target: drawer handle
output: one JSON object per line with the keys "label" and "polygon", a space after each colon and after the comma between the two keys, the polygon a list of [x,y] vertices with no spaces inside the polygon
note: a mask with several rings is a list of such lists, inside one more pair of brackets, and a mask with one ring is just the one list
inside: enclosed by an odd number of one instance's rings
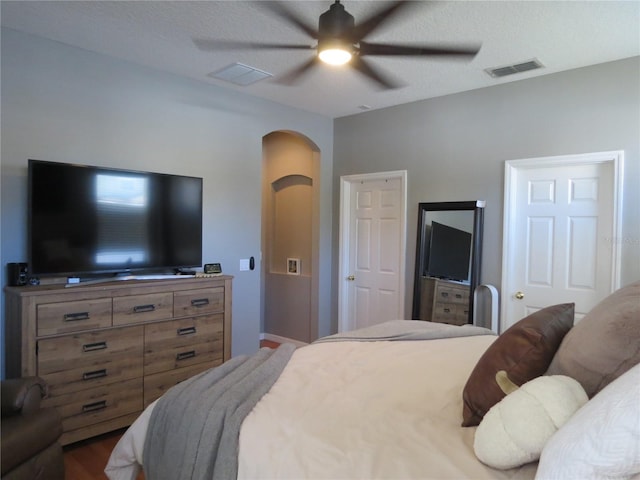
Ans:
{"label": "drawer handle", "polygon": [[446,313],[450,313],[451,310],[448,308],[444,308],[444,312]]}
{"label": "drawer handle", "polygon": [[441,292],[441,296],[446,298],[447,297],[449,296],[449,293],[447,292]]}
{"label": "drawer handle", "polygon": [[151,312],[155,310],[155,305],[153,304],[149,304],[145,305],[141,305],[133,307],[133,312],[136,313],[142,313]]}
{"label": "drawer handle", "polygon": [[83,380],[90,380],[105,377],[107,376],[107,370],[105,369],[100,369],[102,370],[98,370],[84,373],[83,376]]}
{"label": "drawer handle", "polygon": [[102,400],[94,403],[86,404],[82,406],[82,412],[84,413],[97,411],[105,409],[107,407],[107,403],[106,400]]}
{"label": "drawer handle", "polygon": [[190,351],[179,353],[176,355],[176,360],[178,361],[187,359],[192,358],[196,356],[196,354],[195,350],[192,350]]}
{"label": "drawer handle", "polygon": [[207,298],[204,298],[200,299],[195,299],[191,300],[191,305],[194,307],[198,307],[205,306],[209,304],[209,299]]}
{"label": "drawer handle", "polygon": [[83,352],[88,352],[106,349],[107,347],[107,342],[105,341],[101,341],[103,342],[99,342],[88,344],[83,345],[82,350],[83,348]]}
{"label": "drawer handle", "polygon": [[177,334],[180,336],[184,335],[195,334],[196,332],[196,327],[192,326],[193,327],[188,327],[180,328],[177,330]]}
{"label": "drawer handle", "polygon": [[455,297],[459,299],[463,297],[462,296],[461,294],[456,294]]}
{"label": "drawer handle", "polygon": [[63,319],[63,321],[67,322],[76,321],[87,320],[91,317],[90,316],[89,312],[78,312],[74,313],[70,313],[64,314]]}

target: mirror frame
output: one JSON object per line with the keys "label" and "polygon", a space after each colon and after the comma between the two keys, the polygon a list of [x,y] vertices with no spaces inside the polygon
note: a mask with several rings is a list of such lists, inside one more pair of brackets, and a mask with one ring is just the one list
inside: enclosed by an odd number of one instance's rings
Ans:
{"label": "mirror frame", "polygon": [[478,200],[476,201],[436,202],[425,202],[419,203],[418,214],[418,225],[416,247],[416,259],[415,263],[412,319],[419,319],[421,290],[421,270],[420,266],[424,264],[426,254],[425,247],[426,243],[425,216],[427,212],[436,211],[474,211],[473,222],[471,272],[470,278],[469,313],[468,323],[473,323],[473,295],[476,288],[480,283],[482,256],[482,246],[484,211],[485,201]]}

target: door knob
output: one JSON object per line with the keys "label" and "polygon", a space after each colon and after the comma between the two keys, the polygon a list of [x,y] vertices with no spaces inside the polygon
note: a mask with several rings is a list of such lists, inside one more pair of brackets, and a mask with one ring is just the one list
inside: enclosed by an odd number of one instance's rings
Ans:
{"label": "door knob", "polygon": [[353,281],[355,280],[355,276],[353,275],[349,275],[347,278],[348,281]]}
{"label": "door knob", "polygon": [[519,300],[523,299],[524,297],[524,293],[520,291],[519,291],[515,293],[515,298]]}

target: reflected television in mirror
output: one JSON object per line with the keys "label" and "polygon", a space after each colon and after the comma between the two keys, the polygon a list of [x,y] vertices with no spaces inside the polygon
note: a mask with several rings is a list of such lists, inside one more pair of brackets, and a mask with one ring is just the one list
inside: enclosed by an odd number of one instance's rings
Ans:
{"label": "reflected television in mirror", "polygon": [[480,280],[484,201],[463,201],[459,202],[427,202],[419,204],[413,307],[412,318],[417,319],[457,324],[472,323],[473,315],[473,293]]}
{"label": "reflected television in mirror", "polygon": [[424,276],[428,276],[442,279],[468,283],[470,274],[470,266],[472,239],[472,233],[434,221],[430,224],[429,245],[429,253]]}

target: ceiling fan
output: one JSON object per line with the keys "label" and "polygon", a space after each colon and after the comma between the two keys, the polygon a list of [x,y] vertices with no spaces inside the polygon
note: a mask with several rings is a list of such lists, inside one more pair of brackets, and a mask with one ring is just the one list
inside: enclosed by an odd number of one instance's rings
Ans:
{"label": "ceiling fan", "polygon": [[304,63],[282,76],[278,81],[288,84],[292,84],[321,61],[335,65],[347,64],[385,89],[397,88],[399,84],[390,78],[362,57],[369,56],[398,56],[417,57],[448,56],[471,59],[478,53],[480,46],[460,46],[404,45],[367,42],[363,40],[383,23],[411,5],[425,2],[395,1],[387,4],[356,26],[354,17],[346,11],[340,0],[335,0],[328,10],[320,15],[317,30],[309,25],[281,2],[271,2],[259,1],[255,4],[268,10],[293,25],[316,41],[316,45],[243,42],[207,39],[193,39],[196,46],[202,50],[211,51],[234,48],[298,50],[316,50],[317,54]]}

